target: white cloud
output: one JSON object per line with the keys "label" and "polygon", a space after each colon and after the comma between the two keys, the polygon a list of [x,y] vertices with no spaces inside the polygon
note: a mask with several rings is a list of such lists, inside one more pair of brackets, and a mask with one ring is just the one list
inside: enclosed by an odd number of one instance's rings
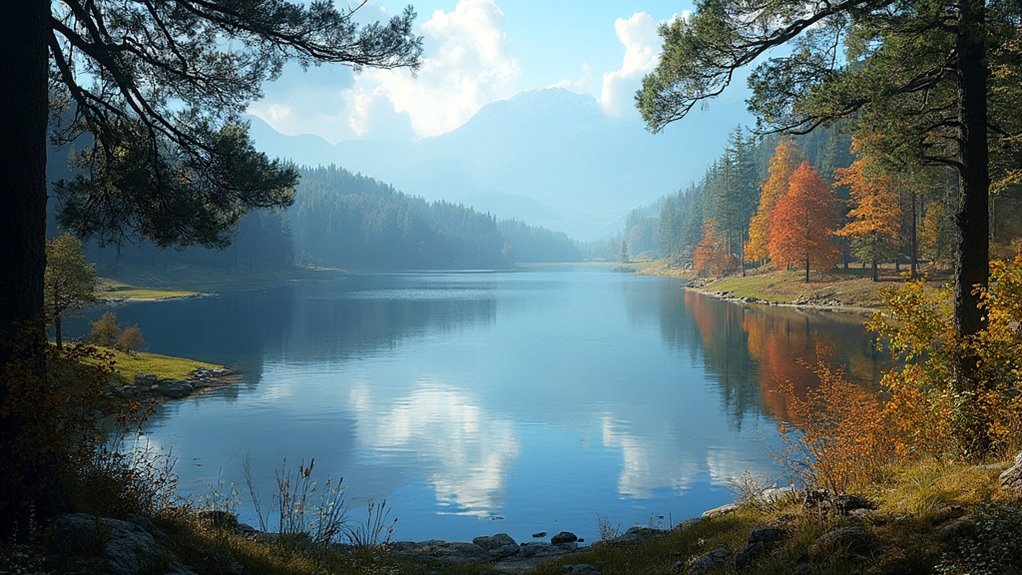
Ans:
{"label": "white cloud", "polygon": [[632,96],[639,86],[642,76],[652,71],[658,63],[661,50],[661,41],[657,33],[657,23],[647,12],[638,12],[626,19],[618,18],[615,22],[615,34],[625,49],[623,60],[620,68],[603,74],[603,84],[598,100],[605,113],[614,116],[619,116],[632,107]]}
{"label": "white cloud", "polygon": [[512,96],[520,71],[518,61],[509,54],[509,42],[504,31],[503,14],[493,0],[460,0],[451,12],[437,10],[420,28],[425,39],[425,52],[416,78],[408,70],[367,70],[355,78],[355,85],[344,93],[348,106],[349,127],[356,134],[365,135],[372,120],[374,106],[386,101],[395,112],[408,115],[415,134],[420,137],[438,135],[458,128],[487,103]]}
{"label": "white cloud", "polygon": [[587,63],[582,64],[582,74],[581,78],[573,79],[566,78],[546,87],[555,88],[563,89],[578,93],[586,93],[588,90],[588,86],[591,80],[592,72],[591,66]]}

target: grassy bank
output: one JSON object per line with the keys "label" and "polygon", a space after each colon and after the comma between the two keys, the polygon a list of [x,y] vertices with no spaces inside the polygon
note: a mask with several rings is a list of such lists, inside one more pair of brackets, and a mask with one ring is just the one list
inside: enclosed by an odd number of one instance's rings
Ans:
{"label": "grassy bank", "polygon": [[336,269],[299,267],[276,269],[229,269],[192,266],[158,267],[119,266],[116,270],[110,270],[105,273],[115,279],[104,278],[101,282],[101,296],[105,299],[162,299],[188,297],[229,289],[240,289],[263,286],[296,279],[324,279],[334,277],[344,272]]}
{"label": "grassy bank", "polygon": [[154,374],[160,379],[186,379],[196,368],[215,369],[221,366],[188,358],[176,357],[144,352],[124,352],[111,348],[99,347],[103,352],[110,353],[114,366],[114,378],[110,384],[125,385],[131,383],[135,375],[142,374]]}
{"label": "grassy bank", "polygon": [[[735,275],[722,278],[700,279],[695,277],[691,269],[679,266],[667,260],[654,260],[632,264],[640,274],[680,278],[692,283],[693,287],[706,292],[726,292],[737,298],[752,298],[778,304],[873,309],[880,304],[879,292],[882,288],[897,285],[905,280],[904,272],[897,271],[892,267],[883,269],[878,282],[870,279],[870,270],[861,268],[828,270],[824,272],[812,272],[809,283],[804,282],[804,272],[800,270],[778,270],[762,268],[749,270],[745,276]],[[948,279],[943,274],[933,274],[932,284],[937,286]]]}
{"label": "grassy bank", "polygon": [[170,299],[176,299],[200,296],[201,292],[189,290],[160,287],[147,287],[129,284],[115,279],[102,277],[98,279],[97,298],[104,301],[154,301]]}

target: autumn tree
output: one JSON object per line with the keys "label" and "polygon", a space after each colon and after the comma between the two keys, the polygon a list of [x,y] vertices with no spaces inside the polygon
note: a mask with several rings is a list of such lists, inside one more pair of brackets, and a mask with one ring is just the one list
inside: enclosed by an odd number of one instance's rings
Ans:
{"label": "autumn tree", "polygon": [[62,349],[62,320],[64,315],[86,306],[96,301],[97,278],[94,265],[85,260],[81,242],[71,234],[64,234],[46,242],[45,293],[45,301],[49,319],[53,322],[57,348]]}
{"label": "autumn tree", "polygon": [[[803,134],[838,119],[854,117],[860,128],[882,133],[876,144],[882,152],[954,169],[958,177],[958,200],[954,203],[955,243],[954,331],[963,341],[976,337],[987,325],[977,295],[989,282],[989,198],[992,176],[1005,183],[1018,179],[1022,121],[1018,106],[1022,85],[1018,80],[1022,47],[1022,3],[979,0],[842,0],[834,2],[703,0],[688,18],[677,18],[660,26],[665,48],[657,68],[645,77],[635,100],[648,126],[655,132],[686,116],[695,106],[722,93],[744,66],[756,64],[748,80],[753,93],[748,102],[763,130]],[[976,354],[962,353],[954,374],[959,388],[965,393],[978,386]],[[770,52],[781,45],[789,49]]]}
{"label": "autumn tree", "polygon": [[[32,429],[31,413],[15,416],[7,409],[13,382],[3,375],[5,366],[26,359],[41,375],[44,361],[41,345],[22,346],[32,358],[15,357],[20,327],[43,317],[45,220],[47,199],[46,156],[51,104],[56,112],[53,141],[73,143],[78,147],[77,175],[57,187],[61,202],[60,222],[78,235],[116,241],[125,232],[137,232],[161,245],[184,244],[223,245],[246,208],[289,205],[298,173],[293,166],[268,158],[254,149],[241,114],[260,96],[261,82],[278,77],[286,60],[294,60],[305,66],[331,63],[380,68],[417,67],[422,39],[412,31],[414,12],[410,7],[386,23],[361,23],[355,8],[338,7],[332,2],[293,3],[282,0],[179,0],[174,2],[97,0],[9,1],[0,20],[0,77],[10,80],[0,93],[0,211],[5,220],[0,229],[0,425],[0,469],[23,469],[24,478],[0,475],[0,536],[16,524],[25,525],[31,508],[39,519],[55,513],[59,499],[52,481],[55,465],[14,447],[24,430]],[[28,337],[40,343],[45,335],[38,329]]]}
{"label": "autumn tree", "polygon": [[853,207],[848,214],[850,221],[838,231],[837,235],[851,238],[855,253],[861,260],[871,262],[871,276],[873,281],[878,281],[878,262],[894,255],[900,242],[900,222],[902,215],[899,198],[892,179],[884,174],[871,156],[863,155],[847,168],[840,168],[835,171],[836,176],[835,187],[846,186],[850,188]]}
{"label": "autumn tree", "polygon": [[720,277],[737,269],[737,260],[729,250],[726,239],[718,233],[716,222],[711,219],[704,222],[704,233],[702,239],[694,251],[693,256],[693,265],[698,277]]}
{"label": "autumn tree", "polygon": [[802,161],[797,145],[791,138],[781,138],[769,163],[768,176],[761,186],[758,208],[749,223],[748,242],[745,248],[746,261],[761,261],[769,257],[769,247],[772,212],[778,200],[787,193],[791,176]]}
{"label": "autumn tree", "polygon": [[839,261],[840,251],[833,237],[838,217],[837,207],[832,191],[807,162],[803,162],[791,176],[787,193],[778,200],[772,212],[768,251],[773,264],[779,268],[804,264],[806,284],[810,282],[810,270],[813,263],[818,268],[833,267]]}

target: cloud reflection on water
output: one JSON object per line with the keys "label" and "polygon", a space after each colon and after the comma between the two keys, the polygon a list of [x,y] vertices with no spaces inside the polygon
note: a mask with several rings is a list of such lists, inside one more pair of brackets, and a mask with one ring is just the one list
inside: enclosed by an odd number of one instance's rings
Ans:
{"label": "cloud reflection on water", "polygon": [[356,437],[360,446],[370,448],[375,457],[386,458],[389,452],[399,451],[412,452],[423,465],[424,478],[433,488],[440,512],[486,517],[502,509],[507,487],[507,479],[511,466],[520,453],[520,442],[516,436],[513,423],[509,418],[490,414],[469,395],[435,380],[420,379],[406,395],[393,399],[388,406],[373,397],[371,388],[363,382],[355,384],[350,391],[350,406],[356,417]]}

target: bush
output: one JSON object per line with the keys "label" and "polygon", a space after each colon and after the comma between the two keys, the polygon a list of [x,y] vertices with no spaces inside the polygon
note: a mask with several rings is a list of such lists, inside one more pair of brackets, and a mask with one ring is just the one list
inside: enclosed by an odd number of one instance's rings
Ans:
{"label": "bush", "polygon": [[116,348],[122,351],[129,352],[137,352],[143,349],[145,344],[142,332],[138,325],[131,325],[124,329],[117,338],[116,343]]}
{"label": "bush", "polygon": [[90,342],[95,345],[110,347],[115,347],[119,334],[119,328],[116,315],[113,311],[107,311],[101,316],[99,320],[92,322],[92,329],[90,335]]}

